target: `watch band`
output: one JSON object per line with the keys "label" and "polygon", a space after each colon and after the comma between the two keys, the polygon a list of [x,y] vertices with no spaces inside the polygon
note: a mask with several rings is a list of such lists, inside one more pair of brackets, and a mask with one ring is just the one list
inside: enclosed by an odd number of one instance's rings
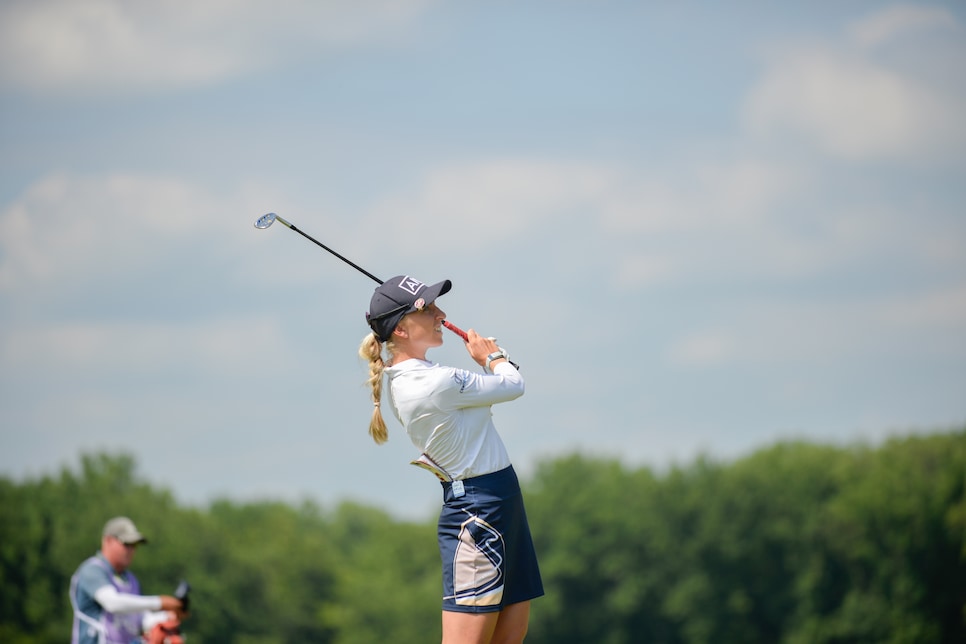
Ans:
{"label": "watch band", "polygon": [[486,370],[492,372],[491,366],[491,362],[500,359],[506,359],[506,355],[502,350],[491,353],[487,357],[485,366]]}

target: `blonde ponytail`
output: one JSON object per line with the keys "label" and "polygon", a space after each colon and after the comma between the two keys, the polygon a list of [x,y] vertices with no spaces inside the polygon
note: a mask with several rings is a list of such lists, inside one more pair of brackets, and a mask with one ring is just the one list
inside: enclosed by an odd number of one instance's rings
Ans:
{"label": "blonde ponytail", "polygon": [[[370,333],[363,339],[358,352],[360,357],[369,363],[369,376],[367,383],[372,389],[373,410],[369,427],[369,434],[377,444],[382,444],[388,441],[388,431],[381,412],[381,397],[383,382],[383,374],[385,367],[385,363],[382,357],[382,344],[374,333]],[[387,350],[391,348],[391,343],[387,343]]]}

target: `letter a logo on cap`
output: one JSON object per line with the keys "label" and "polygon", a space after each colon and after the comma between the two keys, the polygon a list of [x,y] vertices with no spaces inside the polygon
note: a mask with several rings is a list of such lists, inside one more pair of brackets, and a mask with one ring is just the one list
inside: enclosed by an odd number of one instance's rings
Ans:
{"label": "letter a logo on cap", "polygon": [[400,288],[414,295],[418,293],[420,289],[424,287],[424,283],[411,277],[406,276],[399,285]]}

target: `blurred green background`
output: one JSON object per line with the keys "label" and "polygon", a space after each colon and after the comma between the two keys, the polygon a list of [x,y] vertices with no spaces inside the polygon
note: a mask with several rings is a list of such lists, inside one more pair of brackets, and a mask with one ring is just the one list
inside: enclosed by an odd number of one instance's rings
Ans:
{"label": "blurred green background", "polygon": [[[893,439],[879,445],[833,446],[802,442],[779,443],[736,461],[722,462],[704,458],[660,472],[576,454],[543,462],[531,479],[522,481],[547,593],[533,603],[528,643],[669,643],[966,642],[966,429]],[[12,644],[65,643],[70,631],[69,579],[79,562],[96,551],[103,522],[117,513],[131,516],[152,541],[138,551],[133,567],[146,593],[171,593],[181,577],[191,581],[193,613],[183,626],[189,642],[234,644],[424,642],[439,641],[440,566],[435,541],[435,516],[418,523],[398,521],[380,509],[346,503],[331,508],[305,503],[215,501],[206,507],[184,507],[167,491],[143,482],[135,459],[126,454],[87,454],[76,469],[22,481],[0,478],[0,641]]]}

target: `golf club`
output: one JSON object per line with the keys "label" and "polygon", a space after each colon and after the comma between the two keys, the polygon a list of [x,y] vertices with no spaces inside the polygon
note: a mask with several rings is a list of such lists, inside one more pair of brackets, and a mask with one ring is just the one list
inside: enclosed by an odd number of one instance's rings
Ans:
{"label": "golf club", "polygon": [[[255,228],[260,229],[268,229],[276,220],[288,228],[296,232],[362,273],[380,285],[384,282],[377,277],[329,247],[323,244],[294,225],[275,213],[267,213],[256,220],[254,224]],[[468,335],[461,329],[447,320],[444,320],[441,324],[454,333],[460,336],[464,341],[468,341]],[[509,363],[519,370],[518,365],[508,359]]]}

